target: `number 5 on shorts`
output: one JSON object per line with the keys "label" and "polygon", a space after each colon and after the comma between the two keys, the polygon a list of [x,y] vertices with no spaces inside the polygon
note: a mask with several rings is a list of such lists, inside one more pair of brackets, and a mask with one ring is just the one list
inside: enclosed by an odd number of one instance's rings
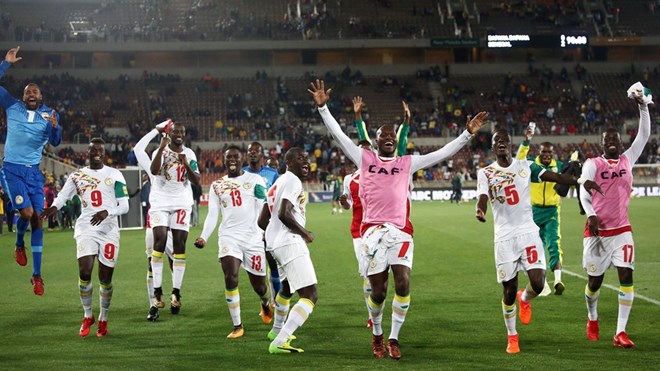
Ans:
{"label": "number 5 on shorts", "polygon": [[525,249],[527,257],[527,260],[529,264],[533,264],[537,262],[538,258],[538,252],[536,248],[536,246],[529,246],[525,248]]}

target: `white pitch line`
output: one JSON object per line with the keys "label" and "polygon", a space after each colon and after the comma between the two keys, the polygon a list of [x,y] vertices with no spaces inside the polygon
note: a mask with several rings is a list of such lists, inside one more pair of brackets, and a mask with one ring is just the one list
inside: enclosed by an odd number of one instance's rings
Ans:
{"label": "white pitch line", "polygon": [[[637,299],[641,299],[645,301],[649,302],[658,306],[660,306],[660,301],[650,298],[640,294],[635,293],[634,298]],[[588,278],[587,277],[571,271],[563,269],[562,272],[572,276],[580,278],[584,280],[588,280]],[[619,291],[619,288],[608,284],[602,284],[602,286],[611,289],[615,291]]]}

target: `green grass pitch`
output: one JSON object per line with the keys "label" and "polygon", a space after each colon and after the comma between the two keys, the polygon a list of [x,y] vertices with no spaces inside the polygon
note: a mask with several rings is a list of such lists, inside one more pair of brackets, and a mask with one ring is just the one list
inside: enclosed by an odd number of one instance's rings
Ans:
{"label": "green grass pitch", "polygon": [[[562,228],[566,290],[563,296],[550,295],[533,301],[533,322],[528,326],[519,325],[521,353],[514,355],[505,354],[506,334],[500,306],[501,292],[494,269],[492,215],[489,211],[485,225],[474,219],[474,202],[459,205],[436,202],[415,202],[412,209],[415,232],[415,257],[411,280],[411,307],[400,335],[402,358],[399,362],[388,359],[373,359],[370,346],[371,335],[365,324],[367,318],[349,232],[350,214],[332,215],[329,204],[308,205],[308,226],[317,239],[309,246],[318,275],[319,302],[305,326],[297,331],[298,340],[293,343],[305,349],[305,354],[268,355],[267,327],[258,318],[259,305],[244,272],[240,275],[242,314],[246,335],[233,341],[226,338],[232,327],[224,297],[224,282],[217,256],[217,235],[200,251],[191,244],[201,228],[192,228],[188,243],[187,268],[182,293],[183,308],[177,317],[164,310],[158,323],[145,321],[148,308],[145,281],[144,231],[122,232],[121,250],[113,281],[115,289],[109,319],[109,336],[99,339],[94,334],[82,340],[77,334],[83,314],[77,290],[77,265],[71,231],[45,232],[43,276],[45,281],[45,296],[35,297],[30,284],[31,258],[27,267],[20,267],[13,261],[13,234],[1,235],[0,264],[0,370],[139,369],[377,369],[394,368],[421,369],[601,369],[651,369],[660,362],[660,250],[657,245],[659,198],[632,199],[631,215],[636,245],[635,300],[627,331],[637,346],[629,351],[611,346],[616,324],[618,292],[603,287],[599,303],[601,341],[589,343],[585,337],[586,311],[583,295],[585,281],[581,263],[583,216],[578,215],[576,200],[567,200],[562,207]],[[389,334],[393,290],[391,281],[384,317],[385,337]],[[94,276],[94,313],[98,315],[98,279]],[[618,287],[615,270],[606,273],[606,283]],[[163,283],[167,293],[172,285],[167,272]],[[520,284],[528,282],[521,274]]]}

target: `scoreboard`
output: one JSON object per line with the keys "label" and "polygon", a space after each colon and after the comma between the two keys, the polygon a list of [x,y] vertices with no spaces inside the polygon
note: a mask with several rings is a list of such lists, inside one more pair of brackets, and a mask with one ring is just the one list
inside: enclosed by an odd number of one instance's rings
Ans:
{"label": "scoreboard", "polygon": [[587,35],[579,34],[535,35],[525,34],[494,34],[486,36],[487,48],[580,48],[588,46],[589,40]]}

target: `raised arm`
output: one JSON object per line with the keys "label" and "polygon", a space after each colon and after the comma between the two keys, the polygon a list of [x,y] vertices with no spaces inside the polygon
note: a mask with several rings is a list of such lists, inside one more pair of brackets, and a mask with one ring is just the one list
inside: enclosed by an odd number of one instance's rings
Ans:
{"label": "raised arm", "polygon": [[[4,60],[0,64],[0,78],[2,78],[7,70],[11,65],[13,63],[22,59],[21,57],[17,57],[16,55],[21,47],[17,47],[9,50],[6,55]],[[0,104],[3,108],[7,108],[16,103],[18,101],[13,97],[11,96],[7,90],[0,86]]]}
{"label": "raised arm", "polygon": [[534,133],[535,123],[533,127],[531,122],[526,130],[525,137],[523,141],[520,145],[516,154],[516,159],[522,160],[526,159],[530,148],[530,143]]}
{"label": "raised arm", "polygon": [[355,115],[355,119],[354,123],[358,134],[358,138],[360,141],[365,140],[369,141],[370,144],[372,144],[371,140],[369,137],[367,129],[365,124],[362,118],[361,112],[364,105],[362,98],[363,97],[357,96],[352,99],[353,107]]}
{"label": "raised arm", "polygon": [[407,138],[411,121],[411,113],[408,104],[404,101],[402,101],[404,117],[402,124],[399,127],[397,131],[397,155],[402,156],[406,154],[407,150]]}
{"label": "raised arm", "polygon": [[153,129],[139,140],[136,144],[134,148],[134,152],[139,165],[146,171],[147,171],[150,177],[153,176],[149,170],[151,165],[151,161],[149,157],[146,152],[146,149],[149,143],[160,133],[157,129]]}
{"label": "raised arm", "polygon": [[485,124],[488,113],[481,111],[475,117],[468,116],[467,129],[458,137],[440,149],[425,155],[417,156],[412,156],[412,171],[427,168],[444,160],[451,157],[459,151],[463,146],[469,142],[473,134],[475,133]]}
{"label": "raised arm", "polygon": [[632,144],[624,153],[629,159],[632,164],[636,163],[643,151],[650,136],[650,116],[648,106],[644,101],[641,96],[636,96],[635,99],[638,103],[640,115],[638,132]]}
{"label": "raised arm", "polygon": [[53,109],[50,116],[46,119],[49,121],[50,125],[47,126],[47,130],[49,139],[49,143],[53,146],[56,147],[61,143],[62,139],[62,131],[59,125],[59,116],[55,110]]}
{"label": "raised arm", "polygon": [[325,125],[328,129],[346,156],[359,168],[361,164],[361,158],[362,150],[341,130],[340,126],[330,112],[326,104],[329,101],[331,89],[325,90],[324,81],[317,79],[315,83],[310,83],[311,87],[308,91],[312,96]]}
{"label": "raised arm", "polygon": [[150,167],[150,171],[153,176],[157,176],[159,173],[162,166],[162,154],[165,147],[169,144],[170,140],[167,136],[162,136],[160,144],[158,148],[152,156]]}

